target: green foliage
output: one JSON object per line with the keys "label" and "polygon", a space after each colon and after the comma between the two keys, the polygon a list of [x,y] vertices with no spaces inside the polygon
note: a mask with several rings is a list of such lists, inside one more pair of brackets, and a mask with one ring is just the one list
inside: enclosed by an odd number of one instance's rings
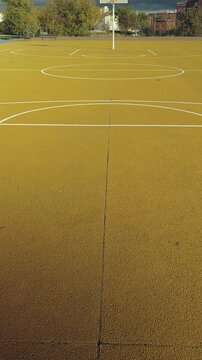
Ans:
{"label": "green foliage", "polygon": [[23,37],[31,37],[35,35],[39,29],[39,23],[35,12],[30,1],[31,0],[9,0],[7,2],[5,11],[4,16],[5,30],[8,34],[12,34],[17,35]]}
{"label": "green foliage", "polygon": [[185,11],[179,14],[177,20],[177,27],[176,34],[182,36],[198,36],[202,35],[202,10],[197,8],[192,8],[194,9],[188,9]]}
{"label": "green foliage", "polygon": [[89,30],[93,28],[100,16],[99,10],[94,4],[93,0],[52,0],[47,6],[42,9],[39,17],[42,29],[47,30],[49,34],[60,35],[80,36],[88,34]]}
{"label": "green foliage", "polygon": [[63,27],[60,21],[59,20],[57,9],[57,7],[55,3],[49,3],[47,6],[41,9],[40,8],[39,16],[40,26],[42,30],[46,31],[50,34],[57,35],[62,34],[62,31]]}
{"label": "green foliage", "polygon": [[143,12],[138,13],[135,11],[130,7],[125,7],[123,8],[119,8],[117,11],[118,18],[119,22],[120,29],[123,33],[127,34],[125,33],[131,32],[138,29],[142,31],[143,33],[143,29],[146,27],[148,20],[148,16]]}
{"label": "green foliage", "polygon": [[126,33],[127,33],[130,31],[137,29],[138,25],[138,17],[135,11],[130,7],[126,7],[122,8],[118,8],[117,12],[119,23],[119,25],[121,32]]}
{"label": "green foliage", "polygon": [[139,12],[137,15],[138,27],[141,31],[142,35],[146,35],[148,34],[148,30],[147,30],[149,26],[149,18],[147,14],[143,12]]}

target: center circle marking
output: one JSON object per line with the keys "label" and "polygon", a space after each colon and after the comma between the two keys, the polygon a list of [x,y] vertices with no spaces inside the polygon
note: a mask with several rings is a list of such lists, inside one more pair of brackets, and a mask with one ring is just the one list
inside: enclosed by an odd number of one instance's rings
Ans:
{"label": "center circle marking", "polygon": [[[148,80],[170,78],[180,76],[186,72],[183,69],[169,66],[149,64],[129,64],[121,63],[105,64],[79,64],[63,65],[45,68],[41,70],[41,73],[47,76],[58,78],[68,79],[85,80],[103,80],[107,81],[126,80]],[[71,75],[71,73],[76,71],[81,72],[95,72],[100,73],[104,71],[112,72],[119,71],[119,73],[124,72],[148,72],[146,73],[153,72],[157,72],[157,75],[142,76],[114,77],[109,77],[95,76],[97,77]],[[55,74],[61,71],[69,71],[70,73],[69,75],[65,75]],[[129,69],[122,67],[125,65],[126,67],[132,66],[134,67]],[[165,73],[171,72],[171,74],[158,74],[158,73],[167,72]],[[113,66],[116,66],[120,64],[120,68],[113,68]],[[108,66],[112,66],[109,70]],[[91,67],[97,67],[94,69]],[[107,67],[107,69],[103,67]],[[150,67],[150,69],[147,68]]]}

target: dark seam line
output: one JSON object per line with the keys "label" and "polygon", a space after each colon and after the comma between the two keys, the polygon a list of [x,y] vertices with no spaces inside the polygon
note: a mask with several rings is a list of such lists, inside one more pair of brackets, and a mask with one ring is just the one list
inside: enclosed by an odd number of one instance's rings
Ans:
{"label": "dark seam line", "polygon": [[91,342],[71,341],[55,341],[57,340],[49,341],[42,340],[37,341],[27,340],[0,340],[0,344],[8,344],[12,343],[21,344],[45,344],[52,345],[50,344],[57,345],[67,345],[71,344],[80,345],[95,345],[95,342]]}
{"label": "dark seam line", "polygon": [[[100,342],[101,346],[104,347],[110,346],[113,347],[134,347],[157,348],[161,348],[192,349],[202,349],[202,344],[195,345],[169,344],[159,344],[139,343],[122,343],[104,342]],[[19,340],[0,340],[0,344],[37,344],[58,345],[78,345],[82,346],[91,345],[95,345],[95,342],[90,342],[70,341],[45,341]]]}
{"label": "dark seam line", "polygon": [[140,343],[119,343],[103,342],[102,345],[104,346],[121,347],[139,347],[156,348],[180,348],[194,349],[198,349],[202,348],[202,344],[194,345],[189,345],[165,344],[158,344]]}
{"label": "dark seam line", "polygon": [[[102,267],[101,274],[100,295],[100,307],[99,328],[98,336],[97,351],[97,355],[95,359],[100,360],[101,355],[102,343],[102,334],[103,314],[103,299],[104,285],[105,265],[106,245],[106,231],[107,211],[108,191],[108,187],[109,169],[110,149],[111,126],[111,104],[110,105],[109,121],[108,142],[107,158],[106,163],[106,175],[105,196],[104,217],[103,233],[102,252]],[[110,97],[110,101],[111,103],[111,98]]]}

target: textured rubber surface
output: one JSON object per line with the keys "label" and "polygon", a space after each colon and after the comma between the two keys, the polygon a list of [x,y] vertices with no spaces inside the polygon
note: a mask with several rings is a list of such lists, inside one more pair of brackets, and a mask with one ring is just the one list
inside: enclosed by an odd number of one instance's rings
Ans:
{"label": "textured rubber surface", "polygon": [[201,40],[185,41],[179,40],[173,41],[135,40],[117,42],[117,50],[112,53],[110,41],[46,41],[16,42],[0,46],[0,299],[0,360],[78,360],[197,360],[202,358],[202,316],[201,303],[202,273],[201,269],[202,257],[201,239],[202,197],[201,181],[202,175],[202,70],[201,66],[202,48]]}

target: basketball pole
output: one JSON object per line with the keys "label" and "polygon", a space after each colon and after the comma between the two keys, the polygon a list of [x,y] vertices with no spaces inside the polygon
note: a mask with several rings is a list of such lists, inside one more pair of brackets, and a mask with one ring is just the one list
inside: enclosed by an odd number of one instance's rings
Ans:
{"label": "basketball pole", "polygon": [[113,9],[113,13],[112,18],[113,16],[112,32],[113,36],[112,45],[112,50],[115,50],[115,4],[114,2],[112,3]]}

